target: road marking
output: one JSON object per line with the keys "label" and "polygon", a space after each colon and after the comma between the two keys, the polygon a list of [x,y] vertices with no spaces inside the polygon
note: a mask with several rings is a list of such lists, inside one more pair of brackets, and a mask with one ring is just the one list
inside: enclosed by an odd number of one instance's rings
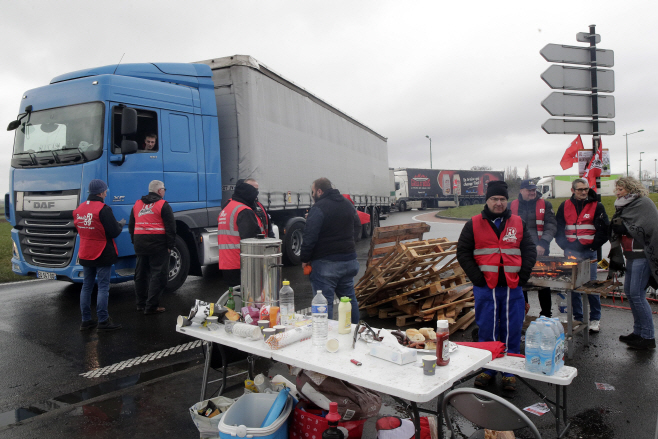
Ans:
{"label": "road marking", "polygon": [[5,286],[9,285],[22,284],[33,282],[39,282],[44,281],[49,279],[33,279],[31,280],[17,281],[8,283],[4,283],[0,284],[0,286]]}
{"label": "road marking", "polygon": [[88,378],[95,378],[106,375],[134,366],[151,361],[155,360],[182,352],[201,346],[203,341],[197,340],[169,348],[117,363],[80,374],[80,376]]}

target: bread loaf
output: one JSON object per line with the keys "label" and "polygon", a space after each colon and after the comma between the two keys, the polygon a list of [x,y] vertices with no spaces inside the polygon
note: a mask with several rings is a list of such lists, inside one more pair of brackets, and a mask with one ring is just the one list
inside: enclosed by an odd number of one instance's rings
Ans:
{"label": "bread loaf", "polygon": [[420,328],[419,331],[425,338],[425,340],[436,340],[436,334],[433,328]]}
{"label": "bread loaf", "polygon": [[418,330],[411,328],[407,330],[406,329],[406,334],[410,341],[413,342],[425,342],[425,338]]}

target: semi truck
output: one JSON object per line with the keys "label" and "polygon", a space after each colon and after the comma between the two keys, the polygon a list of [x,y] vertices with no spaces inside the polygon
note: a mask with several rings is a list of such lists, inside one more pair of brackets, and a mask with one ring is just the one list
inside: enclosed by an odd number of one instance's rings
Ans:
{"label": "semi truck", "polygon": [[[5,216],[12,225],[12,269],[16,274],[80,282],[84,279],[77,255],[79,242],[71,213],[88,195],[88,184],[93,178],[106,181],[110,187],[105,201],[117,219],[128,219],[134,202],[147,193],[150,180],[164,181],[167,200],[174,212],[177,227],[176,248],[171,252],[167,290],[179,289],[188,275],[202,275],[202,267],[218,263],[217,221],[223,202],[230,198],[238,180],[250,177],[259,181],[259,200],[269,212],[282,243],[284,262],[298,265],[305,216],[312,203],[310,184],[319,177],[328,177],[342,193],[349,194],[358,209],[370,215],[371,222],[363,227],[363,234],[370,234],[390,208],[387,138],[249,56],[238,55],[190,63],[153,63],[112,65],[71,72],[54,78],[49,84],[23,93],[17,120],[10,122],[8,130],[15,130],[9,191],[5,196]],[[127,226],[116,240],[119,259],[113,267],[111,281],[115,283],[133,279],[136,259]],[[148,150],[143,147],[146,136],[157,138],[155,149]]]}
{"label": "semi truck", "polygon": [[[537,183],[537,190],[542,193],[542,198],[554,198],[571,197],[572,193],[571,191],[572,183],[575,179],[580,178],[578,175],[552,175],[541,178]],[[623,175],[620,174],[613,175],[600,177],[601,187],[599,193],[603,196],[611,196],[615,194],[615,181]]]}
{"label": "semi truck", "polygon": [[395,184],[395,206],[400,212],[414,208],[421,210],[429,208],[452,207],[484,203],[487,185],[491,181],[504,180],[504,172],[494,171],[452,170],[438,169],[400,168],[394,170]]}

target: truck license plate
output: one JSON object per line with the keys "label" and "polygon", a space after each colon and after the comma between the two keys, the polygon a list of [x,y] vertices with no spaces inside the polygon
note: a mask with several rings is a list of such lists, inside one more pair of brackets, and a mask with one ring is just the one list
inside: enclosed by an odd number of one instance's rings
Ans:
{"label": "truck license plate", "polygon": [[37,271],[37,279],[45,279],[56,280],[56,273],[40,271]]}

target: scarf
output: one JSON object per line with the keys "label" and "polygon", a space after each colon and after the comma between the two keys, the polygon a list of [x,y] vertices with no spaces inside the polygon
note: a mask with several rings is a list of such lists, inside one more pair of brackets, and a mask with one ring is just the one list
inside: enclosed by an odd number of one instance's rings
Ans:
{"label": "scarf", "polygon": [[628,194],[624,196],[615,200],[614,205],[617,208],[623,207],[629,204],[633,201],[638,198],[638,194]]}

